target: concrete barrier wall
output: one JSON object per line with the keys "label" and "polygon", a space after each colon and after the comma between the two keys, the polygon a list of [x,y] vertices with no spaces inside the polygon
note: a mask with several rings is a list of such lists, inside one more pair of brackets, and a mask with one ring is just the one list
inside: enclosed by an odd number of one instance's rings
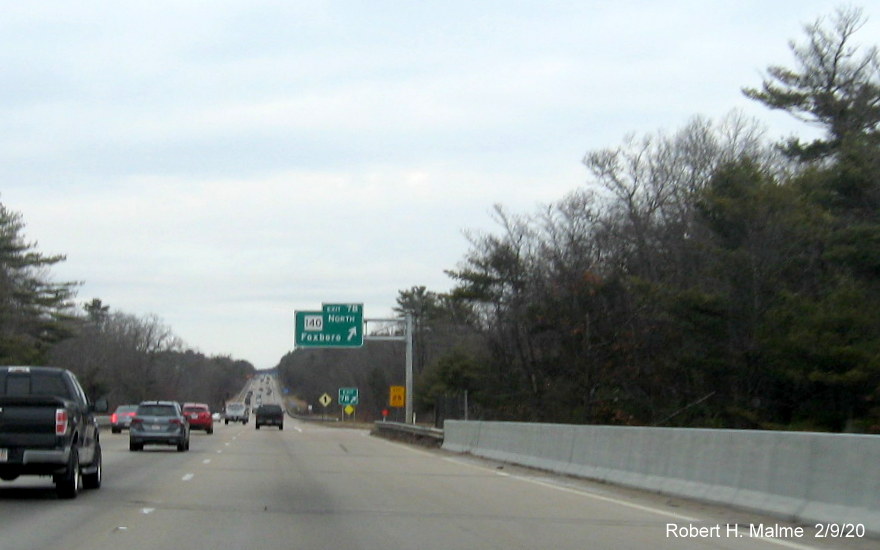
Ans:
{"label": "concrete barrier wall", "polygon": [[561,473],[742,508],[807,523],[816,522],[861,523],[873,535],[880,535],[880,437],[863,435],[727,430],[594,426],[492,422],[445,421],[444,449]]}

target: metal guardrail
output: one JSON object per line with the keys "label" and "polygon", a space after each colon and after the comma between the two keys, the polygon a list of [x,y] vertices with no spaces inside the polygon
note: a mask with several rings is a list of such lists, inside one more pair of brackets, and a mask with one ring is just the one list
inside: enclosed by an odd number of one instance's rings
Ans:
{"label": "metal guardrail", "polygon": [[425,426],[395,422],[377,421],[374,424],[377,431],[384,431],[430,438],[435,440],[442,441],[444,437],[444,431],[441,429]]}

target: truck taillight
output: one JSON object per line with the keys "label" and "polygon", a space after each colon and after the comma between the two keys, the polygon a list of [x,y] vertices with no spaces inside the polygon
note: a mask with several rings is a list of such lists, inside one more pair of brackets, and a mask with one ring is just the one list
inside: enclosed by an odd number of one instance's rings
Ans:
{"label": "truck taillight", "polygon": [[61,436],[66,434],[68,427],[68,414],[66,410],[62,409],[56,409],[55,418],[55,431],[56,435]]}

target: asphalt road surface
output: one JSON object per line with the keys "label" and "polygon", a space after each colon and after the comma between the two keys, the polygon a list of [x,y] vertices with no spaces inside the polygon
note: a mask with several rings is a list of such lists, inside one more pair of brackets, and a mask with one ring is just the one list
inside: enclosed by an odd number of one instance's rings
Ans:
{"label": "asphalt road surface", "polygon": [[104,482],[102,489],[82,492],[76,500],[58,500],[49,479],[21,478],[13,482],[0,482],[0,550],[66,550],[251,549],[356,550],[546,549],[745,548],[878,548],[878,541],[813,539],[815,529],[807,527],[803,536],[778,539],[759,538],[749,533],[752,526],[786,527],[776,519],[742,515],[732,511],[505,466],[445,452],[408,446],[370,436],[366,431],[287,420],[283,429],[216,422],[214,435],[193,431],[190,452],[177,452],[175,448],[149,447],[144,452],[128,452],[128,435],[103,432]]}

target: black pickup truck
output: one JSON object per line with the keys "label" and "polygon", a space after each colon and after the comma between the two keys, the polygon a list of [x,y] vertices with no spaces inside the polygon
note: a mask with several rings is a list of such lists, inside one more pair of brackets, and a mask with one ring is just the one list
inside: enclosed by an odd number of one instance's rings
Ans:
{"label": "black pickup truck", "polygon": [[284,412],[280,405],[274,404],[263,404],[256,409],[255,418],[255,427],[259,430],[262,425],[273,425],[278,426],[281,431],[283,428]]}
{"label": "black pickup truck", "polygon": [[64,369],[49,367],[0,366],[0,480],[11,481],[22,475],[52,476],[58,496],[62,498],[75,498],[81,488],[99,489],[102,479],[102,458],[98,425],[94,414],[108,411],[107,402],[103,398],[94,404],[90,402],[73,373]]}

